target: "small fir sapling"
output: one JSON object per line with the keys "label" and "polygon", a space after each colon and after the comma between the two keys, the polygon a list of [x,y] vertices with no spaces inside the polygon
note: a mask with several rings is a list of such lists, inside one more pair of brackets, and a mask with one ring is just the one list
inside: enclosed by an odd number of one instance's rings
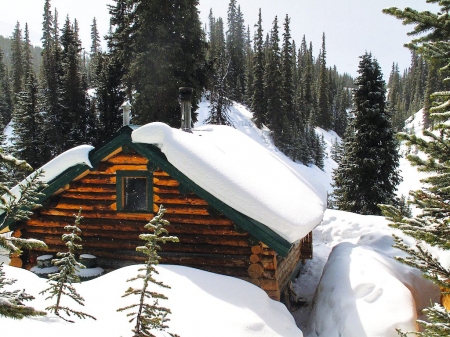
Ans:
{"label": "small fir sapling", "polygon": [[76,261],[74,251],[78,249],[82,249],[82,245],[76,243],[76,241],[81,241],[80,235],[81,231],[78,226],[83,218],[81,215],[81,210],[80,208],[78,215],[75,215],[75,224],[64,226],[65,230],[69,232],[69,234],[63,234],[62,238],[68,248],[68,252],[58,252],[57,255],[58,258],[51,260],[54,265],[59,267],[59,272],[49,275],[49,281],[50,287],[42,291],[40,294],[50,293],[46,299],[51,299],[56,298],[56,303],[53,305],[46,308],[49,312],[52,312],[66,321],[73,323],[75,322],[73,321],[61,316],[60,311],[64,312],[68,316],[73,315],[82,319],[89,318],[96,319],[95,317],[80,311],[74,310],[66,306],[61,305],[61,300],[63,296],[68,296],[80,305],[84,306],[84,298],[78,293],[72,283],[80,283],[80,278],[76,274],[76,268],[85,268],[85,266]]}
{"label": "small fir sapling", "polygon": [[[32,208],[39,206],[37,203],[40,196],[39,190],[46,185],[40,182],[41,171],[37,171],[19,184],[19,194],[13,193],[10,188],[12,177],[20,172],[24,172],[32,169],[25,161],[19,160],[12,156],[5,154],[1,148],[0,150],[0,231],[11,220],[16,221],[28,219]],[[5,289],[5,286],[14,284],[16,279],[7,279],[1,262],[0,267],[0,316],[3,316],[18,319],[30,316],[41,316],[46,315],[46,313],[24,305],[24,302],[35,298],[24,291],[26,290],[16,290],[10,291]],[[9,237],[5,235],[0,235],[0,248],[2,248],[9,254],[21,255],[22,249],[47,249],[47,245],[40,240]]]}
{"label": "small fir sapling", "polygon": [[[161,250],[159,243],[172,242],[179,242],[179,238],[172,236],[166,236],[169,232],[164,228],[171,223],[163,218],[163,216],[166,211],[161,204],[157,215],[144,227],[152,231],[152,233],[146,234],[141,234],[139,237],[147,242],[144,246],[138,246],[135,250],[144,253],[148,257],[145,267],[138,269],[146,272],[139,275],[126,281],[130,282],[141,279],[143,280],[142,289],[129,287],[122,297],[126,297],[132,295],[138,295],[140,299],[138,304],[134,304],[118,309],[119,312],[137,308],[126,315],[131,318],[128,322],[137,321],[133,330],[133,337],[155,337],[149,330],[158,330],[162,331],[169,327],[165,324],[170,320],[166,316],[171,313],[170,309],[164,307],[159,304],[159,299],[168,299],[165,295],[153,291],[147,290],[150,282],[165,288],[171,288],[156,279],[152,276],[159,273],[154,266],[158,264],[161,258],[158,254],[158,250]],[[145,303],[146,299],[149,299],[151,303]],[[177,336],[169,333],[172,336]]]}

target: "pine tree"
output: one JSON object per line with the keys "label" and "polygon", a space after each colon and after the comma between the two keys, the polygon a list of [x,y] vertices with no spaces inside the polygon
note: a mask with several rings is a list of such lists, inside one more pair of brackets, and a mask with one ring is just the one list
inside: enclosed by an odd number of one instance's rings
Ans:
{"label": "pine tree", "polygon": [[2,121],[3,127],[2,125],[1,132],[6,125],[10,121],[12,113],[12,102],[9,82],[8,73],[4,61],[4,54],[0,47],[0,114]]}
{"label": "pine tree", "polygon": [[322,42],[322,49],[320,53],[320,67],[318,87],[318,108],[315,117],[314,124],[326,130],[331,130],[332,126],[331,110],[329,106],[329,92],[328,73],[326,65],[325,33],[323,33]]}
{"label": "pine tree", "polygon": [[[143,281],[142,288],[128,288],[123,296],[139,295],[139,303],[130,305],[119,309],[117,311],[126,311],[136,308],[137,312],[129,312],[126,316],[131,317],[130,322],[136,321],[133,331],[135,337],[154,337],[150,330],[158,330],[162,331],[169,327],[165,324],[170,320],[166,316],[171,313],[170,309],[160,305],[159,300],[168,298],[166,296],[155,291],[148,290],[149,284],[153,283],[158,286],[165,288],[171,288],[162,282],[155,279],[153,275],[158,273],[154,266],[158,264],[161,258],[158,254],[158,250],[161,250],[160,243],[173,242],[179,242],[178,238],[173,236],[167,236],[168,232],[166,228],[170,223],[162,217],[167,210],[161,205],[157,215],[144,227],[152,232],[148,234],[142,234],[138,237],[147,242],[144,246],[138,246],[135,250],[148,256],[145,267],[139,269],[139,271],[145,271],[145,273],[140,274],[128,280],[130,282],[141,279]],[[150,304],[145,302],[147,299],[153,302]]]}
{"label": "pine tree", "polygon": [[354,106],[353,111],[354,117],[349,125],[350,130],[345,140],[343,153],[339,167],[333,173],[334,187],[334,198],[339,209],[362,214],[381,214],[378,204],[385,203],[391,203],[394,198],[395,190],[401,179],[398,172],[399,156],[393,130],[390,121],[390,117],[385,110],[385,86],[380,68],[377,61],[373,59],[371,54],[366,53],[361,58],[358,71],[359,77],[354,81],[357,88],[354,92]]}
{"label": "pine tree", "polygon": [[13,144],[12,152],[18,157],[28,162],[32,167],[37,168],[43,165],[41,154],[43,136],[43,122],[41,112],[41,97],[39,90],[38,83],[32,68],[29,68],[29,72],[27,77],[25,89],[17,95],[17,99],[14,110],[13,119],[14,127],[12,140]]}
{"label": "pine tree", "polygon": [[[18,160],[14,157],[7,155],[0,148],[0,230],[4,228],[6,224],[12,221],[19,221],[27,219],[32,214],[29,210],[37,206],[40,195],[39,190],[44,186],[40,182],[40,172],[36,172],[19,185],[18,191],[11,190],[11,176],[20,172],[28,171],[32,168],[23,160]],[[10,285],[14,284],[16,280],[12,279],[6,279],[3,269],[3,264],[0,264],[0,316],[10,317],[17,319],[30,316],[41,316],[46,314],[46,313],[22,304],[35,298],[28,294],[23,290],[18,290],[8,291],[3,289],[6,285]],[[20,255],[23,249],[46,249],[47,247],[44,242],[38,240],[17,238],[0,235],[0,247],[14,254]]]}
{"label": "pine tree", "polygon": [[220,17],[214,24],[215,44],[215,52],[216,56],[213,65],[213,72],[211,81],[210,96],[209,111],[207,119],[204,122],[208,124],[223,125],[233,126],[233,122],[230,117],[230,107],[232,103],[229,97],[231,92],[227,82],[230,70],[230,60],[226,52],[223,30],[223,23]]}
{"label": "pine tree", "polygon": [[[170,5],[165,1],[161,0],[144,2],[133,0],[132,14],[134,20],[128,23],[136,30],[132,32],[133,42],[133,52],[131,56],[130,76],[135,94],[133,124],[142,124],[154,121],[160,121],[178,127],[180,123],[180,111],[178,99],[178,87],[187,86],[194,88],[194,94],[192,102],[194,112],[197,108],[200,95],[203,87],[206,82],[205,63],[205,50],[206,46],[197,8],[198,0],[175,0]],[[193,114],[194,122],[197,116]]]}
{"label": "pine tree", "polygon": [[52,260],[52,264],[59,267],[59,272],[53,274],[49,274],[49,278],[48,282],[51,286],[39,293],[43,295],[49,292],[49,296],[45,299],[56,299],[56,303],[45,309],[54,313],[59,317],[68,322],[74,323],[74,321],[62,316],[60,312],[64,312],[69,317],[72,315],[82,319],[89,318],[96,319],[95,317],[80,311],[74,310],[66,306],[61,306],[61,297],[68,296],[80,305],[84,305],[84,299],[76,290],[72,283],[80,283],[80,278],[76,274],[76,268],[84,269],[84,265],[76,261],[74,252],[82,248],[82,246],[75,242],[81,241],[79,225],[83,217],[81,215],[81,208],[76,216],[74,225],[68,225],[63,228],[70,234],[63,234],[62,239],[67,247],[67,252],[57,252],[57,258]]}
{"label": "pine tree", "polygon": [[[16,95],[23,90],[24,76],[23,51],[22,31],[19,22],[17,22],[13,33],[12,40],[11,51],[12,73],[12,86],[13,94]],[[14,97],[14,102],[16,100]]]}
{"label": "pine tree", "polygon": [[253,112],[253,119],[256,125],[259,127],[266,123],[265,112],[266,112],[265,107],[266,109],[264,90],[264,81],[265,63],[264,52],[263,33],[262,24],[261,9],[259,9],[258,23],[256,24],[257,30],[254,37],[254,46],[255,50],[253,60],[253,82],[252,87],[253,91],[252,98],[252,103],[251,108]]}
{"label": "pine tree", "polygon": [[[401,134],[402,138],[408,144],[417,146],[421,153],[426,154],[428,159],[424,160],[421,155],[409,155],[408,158],[412,164],[417,166],[420,171],[430,172],[429,176],[423,180],[425,186],[420,190],[409,192],[412,197],[411,203],[423,211],[415,217],[403,217],[398,209],[392,206],[383,206],[385,215],[393,222],[392,226],[401,230],[409,236],[415,239],[415,247],[411,247],[397,237],[395,246],[408,253],[407,257],[399,260],[422,271],[424,276],[442,288],[446,289],[450,288],[450,271],[447,265],[430,252],[430,246],[445,251],[449,250],[448,239],[450,232],[448,221],[450,215],[448,185],[448,175],[450,164],[450,156],[448,150],[450,143],[450,130],[448,124],[448,106],[450,102],[448,91],[437,91],[432,96],[435,105],[430,110],[430,117],[433,122],[435,131],[424,129],[422,138],[412,135]],[[384,9],[385,13],[395,16],[406,24],[414,24],[414,34],[420,34],[420,38],[414,39],[407,45],[435,64],[441,64],[447,68],[449,63],[448,53],[450,33],[447,28],[450,21],[448,14],[450,3],[446,1],[439,1],[440,13],[432,13],[428,11],[420,12],[410,8],[402,10],[395,8]],[[418,321],[423,328],[423,332],[415,332],[416,335],[429,337],[434,336],[448,336],[450,331],[450,316],[448,311],[438,303],[433,303],[423,312],[428,316],[428,321]]]}
{"label": "pine tree", "polygon": [[96,81],[96,70],[98,62],[99,55],[101,54],[101,42],[97,26],[97,22],[94,16],[93,22],[91,26],[91,39],[90,60],[89,65],[87,82],[90,87],[94,86],[97,82]]}
{"label": "pine tree", "polygon": [[275,145],[283,151],[282,143],[283,135],[283,127],[286,121],[286,117],[283,113],[282,106],[282,101],[278,91],[282,87],[281,64],[281,57],[279,45],[278,22],[277,16],[275,17],[270,36],[270,44],[267,56],[267,60],[264,77],[265,93],[267,101],[267,108],[266,118],[268,125],[271,129]]}

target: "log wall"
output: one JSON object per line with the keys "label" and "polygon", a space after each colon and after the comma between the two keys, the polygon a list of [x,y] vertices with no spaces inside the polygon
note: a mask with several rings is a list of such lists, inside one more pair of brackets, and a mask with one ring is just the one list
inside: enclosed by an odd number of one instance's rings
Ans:
{"label": "log wall", "polygon": [[[143,242],[137,237],[145,231],[144,226],[153,217],[162,203],[167,210],[164,218],[170,222],[169,233],[178,237],[181,242],[164,244],[160,253],[162,259],[161,263],[183,265],[217,273],[241,278],[261,287],[274,299],[280,300],[280,286],[285,283],[285,275],[289,274],[288,268],[299,255],[298,248],[289,254],[287,260],[293,262],[282,264],[286,267],[280,272],[277,268],[277,257],[275,252],[262,243],[255,246],[251,244],[250,235],[236,228],[233,222],[224,216],[211,211],[207,202],[192,193],[180,194],[179,183],[166,173],[158,169],[153,174],[153,213],[141,213],[117,211],[116,202],[116,174],[117,170],[146,171],[148,160],[135,153],[121,151],[101,162],[97,168],[67,185],[62,192],[48,199],[43,208],[39,209],[24,225],[18,228],[24,237],[31,237],[42,240],[49,246],[48,252],[58,252],[67,249],[60,237],[65,233],[64,226],[74,222],[74,215],[81,206],[83,219],[81,222],[83,253],[97,256],[99,264],[108,271],[128,264],[139,263],[145,260],[145,256],[136,252],[135,248]],[[35,258],[43,253],[36,251],[24,255],[29,266],[35,262]]]}

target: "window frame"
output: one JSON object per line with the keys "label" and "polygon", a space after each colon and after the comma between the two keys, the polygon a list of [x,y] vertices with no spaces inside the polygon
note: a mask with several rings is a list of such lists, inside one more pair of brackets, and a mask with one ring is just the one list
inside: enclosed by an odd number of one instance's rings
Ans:
{"label": "window frame", "polygon": [[[146,171],[139,171],[117,170],[116,173],[116,204],[118,212],[137,213],[153,213],[153,176],[152,172]],[[147,190],[146,201],[147,209],[145,210],[129,210],[124,207],[125,190],[124,185],[124,178],[147,178],[147,184],[146,186]]]}

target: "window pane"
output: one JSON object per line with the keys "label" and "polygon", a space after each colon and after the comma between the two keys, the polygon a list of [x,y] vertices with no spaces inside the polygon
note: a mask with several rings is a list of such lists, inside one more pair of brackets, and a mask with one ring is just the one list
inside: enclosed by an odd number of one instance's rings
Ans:
{"label": "window pane", "polygon": [[133,178],[135,177],[124,177],[124,209],[134,211],[147,210],[147,178],[141,177]]}

